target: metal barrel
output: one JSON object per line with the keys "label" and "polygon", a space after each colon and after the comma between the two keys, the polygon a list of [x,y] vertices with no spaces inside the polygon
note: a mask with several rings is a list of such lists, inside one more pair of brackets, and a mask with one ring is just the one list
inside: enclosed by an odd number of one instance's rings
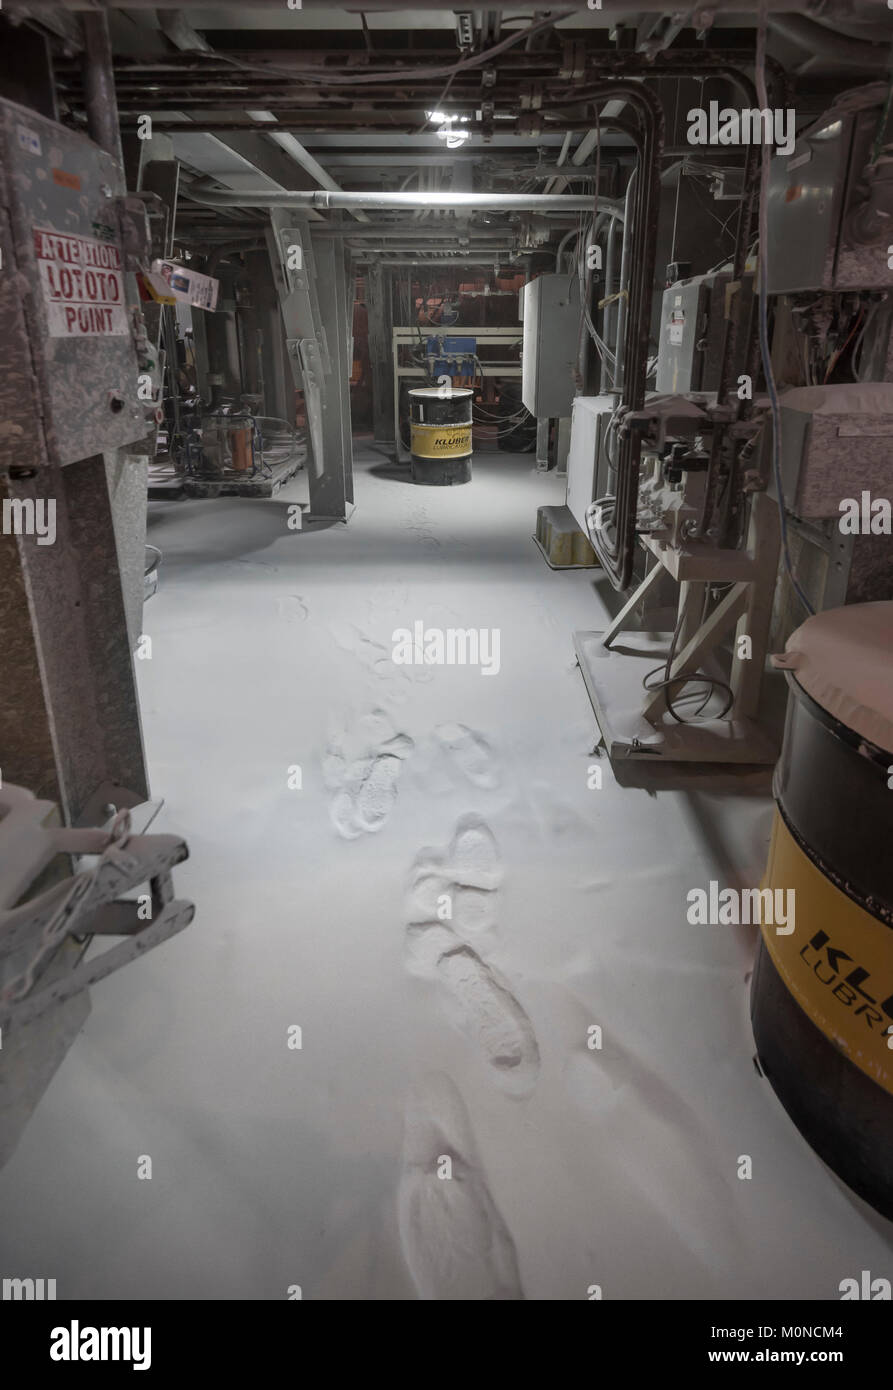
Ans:
{"label": "metal barrel", "polygon": [[472,415],[473,391],[469,388],[427,387],[409,389],[411,440],[411,476],[416,483],[441,486],[466,483],[471,480],[472,464]]}
{"label": "metal barrel", "polygon": [[889,843],[893,784],[893,602],[856,605],[817,615],[792,634],[785,659],[789,694],[783,745],[773,784],[776,808],[764,889],[793,893],[795,931],[785,934],[764,920],[751,989],[751,1016],[759,1063],[791,1118],[815,1151],[852,1189],[888,1218],[893,1218],[893,858]]}

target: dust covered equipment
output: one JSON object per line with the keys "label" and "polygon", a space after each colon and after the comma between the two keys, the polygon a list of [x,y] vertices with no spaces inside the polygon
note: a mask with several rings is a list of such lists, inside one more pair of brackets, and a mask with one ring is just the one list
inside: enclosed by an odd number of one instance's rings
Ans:
{"label": "dust covered equipment", "polygon": [[579,331],[582,310],[578,277],[574,275],[551,274],[541,275],[524,286],[523,303],[522,401],[525,407],[537,418],[556,418],[570,415],[575,392]]}
{"label": "dust covered equipment", "polygon": [[893,1131],[893,858],[889,853],[890,774],[893,758],[893,601],[840,607],[812,617],[793,633],[777,663],[786,670],[790,691],[784,742],[775,777],[776,812],[764,890],[787,893],[795,904],[795,930],[782,932],[764,924],[752,983],[751,1014],[760,1063],[787,1112],[812,1147],[848,1185],[890,1219],[893,1215],[893,1170],[889,1160]]}
{"label": "dust covered equipment", "polygon": [[242,474],[251,473],[254,467],[254,421],[250,414],[216,412],[202,417],[201,432],[201,446],[204,465],[208,473],[222,475],[230,471]]}
{"label": "dust covered equipment", "polygon": [[669,286],[663,294],[655,387],[658,393],[715,392],[718,382],[723,334],[731,294],[740,288],[741,297],[736,307],[745,323],[751,311],[753,296],[753,275],[745,275],[740,287],[733,283],[729,267],[722,271],[682,280]]}
{"label": "dust covered equipment", "polygon": [[878,82],[840,97],[838,103],[799,137],[791,156],[777,155],[771,166],[768,205],[770,252],[769,294],[792,293],[799,291],[893,288],[893,269],[889,263],[890,219],[893,214],[893,185],[889,158],[877,158],[892,137],[893,111],[887,98],[887,82]]}
{"label": "dust covered equipment", "polygon": [[0,99],[0,180],[4,212],[0,221],[4,273],[0,277],[0,325],[8,362],[0,383],[0,410],[4,423],[0,463],[18,468],[63,465],[140,440],[147,434],[146,409],[139,399],[137,347],[140,327],[137,296],[124,240],[128,208],[122,171],[114,159],[85,136],[11,102]]}
{"label": "dust covered equipment", "polygon": [[473,392],[470,388],[426,387],[409,390],[411,437],[411,474],[414,482],[440,486],[466,483],[471,480],[472,462],[472,416]]}

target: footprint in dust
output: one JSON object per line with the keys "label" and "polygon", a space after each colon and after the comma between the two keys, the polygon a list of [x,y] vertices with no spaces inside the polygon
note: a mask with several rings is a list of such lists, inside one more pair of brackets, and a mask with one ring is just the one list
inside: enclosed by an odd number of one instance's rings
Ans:
{"label": "footprint in dust", "polygon": [[336,624],[331,629],[332,635],[341,649],[352,654],[379,683],[383,698],[388,698],[396,703],[402,703],[407,700],[417,682],[429,682],[433,677],[433,673],[429,668],[396,664],[393,657],[393,649],[373,640],[353,624]]}
{"label": "footprint in dust", "polygon": [[294,594],[287,594],[278,602],[278,614],[287,621],[293,623],[304,621],[308,617],[309,611],[307,605],[300,595]]}
{"label": "footprint in dust", "polygon": [[493,1073],[494,1080],[505,1093],[517,1098],[527,1097],[534,1088],[539,1066],[539,1052],[530,1020],[504,980],[449,928],[435,924],[419,924],[408,929],[407,944],[412,969],[417,973],[436,978],[444,989],[448,1015],[461,1032],[474,1038]]}
{"label": "footprint in dust", "polygon": [[435,727],[434,734],[442,749],[472,784],[481,789],[492,789],[499,786],[500,777],[491,748],[483,737],[463,724],[448,723]]}
{"label": "footprint in dust", "polygon": [[338,833],[345,839],[354,839],[365,833],[375,833],[382,828],[394,807],[403,762],[412,753],[414,745],[410,737],[394,731],[386,714],[377,710],[363,717],[351,731],[342,731],[330,739],[323,758],[323,774],[326,784],[334,793],[330,809],[331,819]]}
{"label": "footprint in dust", "polygon": [[514,1242],[489,1190],[465,1104],[451,1078],[440,1072],[413,1086],[406,1104],[402,1168],[398,1193],[398,1225],[404,1256],[420,1298],[427,1301],[508,1301],[524,1299]]}
{"label": "footprint in dust", "polygon": [[415,974],[440,983],[448,1015],[459,1031],[475,1040],[500,1088],[514,1097],[525,1097],[534,1089],[539,1069],[539,1049],[531,1022],[506,981],[482,957],[495,943],[496,901],[502,870],[496,843],[484,821],[469,815],[461,820],[448,851],[424,850],[414,865],[410,883],[408,924],[406,938],[408,968]]}

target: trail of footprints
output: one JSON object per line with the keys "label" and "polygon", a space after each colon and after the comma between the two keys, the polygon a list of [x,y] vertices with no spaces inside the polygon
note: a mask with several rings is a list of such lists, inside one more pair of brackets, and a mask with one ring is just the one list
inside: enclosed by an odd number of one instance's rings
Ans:
{"label": "trail of footprints", "polygon": [[417,974],[439,982],[451,1019],[477,1044],[497,1085],[512,1096],[523,1097],[533,1091],[539,1067],[539,1053],[533,1026],[505,980],[484,960],[495,939],[497,890],[502,880],[502,869],[496,843],[485,821],[471,814],[461,818],[447,851],[423,850],[410,872],[409,919],[406,936],[409,967]]}
{"label": "trail of footprints", "polygon": [[[533,1092],[539,1069],[539,1050],[532,1024],[507,983],[486,959],[496,944],[498,891],[504,875],[496,842],[485,820],[470,813],[460,818],[449,846],[422,850],[410,870],[406,940],[408,969],[436,985],[452,1023],[476,1046],[494,1083],[508,1095],[521,1099]],[[524,1298],[513,1240],[488,1188],[465,1104],[452,1078],[439,1072],[414,1085],[406,1102],[403,1158],[398,1193],[398,1227],[406,1262],[421,1298],[433,1300],[518,1300]],[[324,778],[333,795],[330,811],[335,829],[347,840],[382,829],[394,806],[403,763],[414,751],[413,739],[395,730],[384,710],[373,710],[350,731],[339,731],[329,741],[323,761]],[[436,727],[434,739],[450,763],[479,790],[499,787],[499,770],[486,739],[463,724],[451,723]]]}
{"label": "trail of footprints", "polygon": [[[533,1091],[539,1067],[539,1050],[531,1023],[506,982],[483,959],[495,941],[498,891],[503,875],[498,849],[488,825],[477,815],[462,816],[447,849],[421,851],[411,870],[406,938],[409,969],[440,987],[454,1023],[476,1042],[495,1084],[512,1096],[523,1097]],[[398,1196],[398,1222],[405,1258],[421,1298],[436,1300],[520,1300],[524,1298],[514,1244],[486,1183],[467,1110],[452,1078],[438,1073],[412,1089],[406,1107],[403,1167]]]}

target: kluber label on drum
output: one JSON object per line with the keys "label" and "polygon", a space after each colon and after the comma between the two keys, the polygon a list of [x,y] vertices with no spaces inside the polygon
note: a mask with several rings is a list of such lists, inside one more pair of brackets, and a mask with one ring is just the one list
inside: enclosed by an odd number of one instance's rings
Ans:
{"label": "kluber label on drum", "polygon": [[121,255],[117,246],[84,236],[59,233],[49,229],[34,228],[34,244],[50,337],[74,337],[127,334],[128,329]]}
{"label": "kluber label on drum", "polygon": [[764,888],[784,885],[796,893],[796,932],[780,936],[771,925],[762,927],[763,941],[789,992],[820,1031],[853,1063],[887,1091],[893,1093],[893,976],[893,929],[868,913],[838,888],[809,860],[777,813]]}
{"label": "kluber label on drum", "polygon": [[463,457],[472,451],[472,433],[470,424],[446,424],[426,425],[413,422],[411,426],[411,452],[421,458]]}

